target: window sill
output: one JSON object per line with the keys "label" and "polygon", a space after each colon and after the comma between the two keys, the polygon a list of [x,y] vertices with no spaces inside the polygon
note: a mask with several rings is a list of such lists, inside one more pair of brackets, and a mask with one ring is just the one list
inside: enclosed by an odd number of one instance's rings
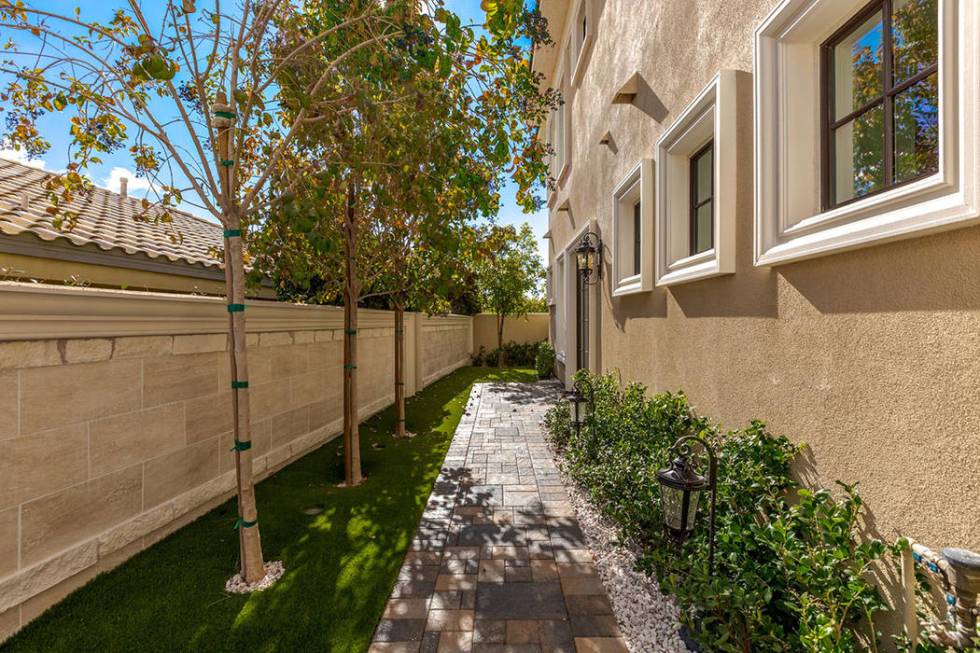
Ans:
{"label": "window sill", "polygon": [[676,261],[668,266],[666,273],[661,276],[657,283],[661,287],[681,284],[705,279],[732,273],[729,271],[723,270],[721,266],[715,250],[711,249]]}
{"label": "window sill", "polygon": [[629,277],[624,278],[616,283],[611,295],[616,297],[642,293],[645,292],[650,292],[650,288],[644,288],[642,282],[642,275],[637,274]]}
{"label": "window sill", "polygon": [[564,163],[556,179],[556,185],[559,189],[563,189],[564,185],[568,178],[571,167],[569,163]]}
{"label": "window sill", "polygon": [[[822,255],[969,225],[980,222],[980,206],[976,197],[970,198],[964,190],[958,190],[934,176],[911,185],[808,218],[783,231],[781,242],[759,252],[755,265],[762,266],[792,262]],[[863,216],[846,221],[856,215]]]}

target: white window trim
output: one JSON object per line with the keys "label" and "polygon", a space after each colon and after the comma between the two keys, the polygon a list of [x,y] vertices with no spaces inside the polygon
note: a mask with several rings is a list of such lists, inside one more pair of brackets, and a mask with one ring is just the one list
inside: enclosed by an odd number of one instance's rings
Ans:
{"label": "white window trim", "polygon": [[828,211],[821,211],[819,192],[819,104],[813,104],[813,93],[819,93],[819,46],[842,24],[866,5],[866,0],[783,0],[755,32],[755,264],[760,266],[783,263],[974,224],[980,221],[980,38],[980,3],[939,0],[940,172],[929,177]]}
{"label": "white window trim", "polygon": [[554,284],[555,268],[553,265],[549,265],[546,271],[546,277],[545,281],[546,285],[546,299],[548,307],[556,305]]}
{"label": "white window trim", "polygon": [[570,114],[571,105],[569,101],[568,86],[563,74],[558,88],[561,89],[563,98],[562,104],[559,110],[555,112],[555,116],[560,119],[560,149],[561,155],[559,158],[560,165],[556,175],[556,182],[559,187],[562,187],[568,176],[570,165],[570,133],[571,129]]}
{"label": "white window trim", "polygon": [[565,347],[567,337],[565,321],[567,310],[566,282],[567,278],[567,269],[564,251],[556,256],[555,268],[558,272],[555,277],[556,281],[555,295],[556,301],[556,339],[555,346],[557,359],[564,364],[566,360]]}
{"label": "white window trim", "polygon": [[[588,0],[580,0],[572,15],[573,19],[569,36],[570,52],[575,53],[575,60],[572,64],[571,86],[577,87],[580,83],[582,76],[589,60],[594,42],[595,24],[594,13],[592,9],[593,3]],[[587,30],[584,38],[580,43],[578,30],[583,11],[587,22]]]}
{"label": "white window trim", "polygon": [[[656,236],[656,286],[668,286],[733,273],[735,269],[735,214],[738,172],[737,167],[737,81],[740,75],[735,70],[721,70],[708,84],[657,141]],[[690,210],[689,195],[689,166],[691,157],[709,141],[713,141],[714,188],[713,193],[713,249],[690,256],[677,254],[682,250],[688,250]]]}
{"label": "white window trim", "polygon": [[[642,159],[628,173],[613,191],[613,239],[611,268],[613,276],[612,296],[620,296],[650,291],[654,288],[653,259],[654,190],[653,159]],[[620,262],[627,253],[624,248],[621,223],[623,219],[633,219],[632,208],[636,202],[640,201],[640,273],[620,277]],[[633,250],[631,245],[627,252],[632,255]]]}
{"label": "white window trim", "polygon": [[[598,226],[595,220],[588,220],[571,237],[559,256],[566,262],[564,273],[561,310],[563,315],[562,333],[563,349],[559,360],[566,366],[566,384],[570,385],[573,374],[580,364],[577,358],[577,330],[578,274],[575,250],[586,233],[591,232],[598,233]],[[598,286],[590,286],[590,316],[589,351],[595,351],[595,346],[598,341],[594,325]]]}
{"label": "white window trim", "polygon": [[549,173],[555,181],[554,188],[549,190],[548,205],[552,205],[557,196],[557,190],[561,189],[568,176],[570,165],[570,104],[567,100],[568,95],[566,87],[566,81],[564,71],[558,75],[559,82],[557,87],[562,95],[562,103],[548,115],[545,125],[547,141],[554,151],[549,164]]}

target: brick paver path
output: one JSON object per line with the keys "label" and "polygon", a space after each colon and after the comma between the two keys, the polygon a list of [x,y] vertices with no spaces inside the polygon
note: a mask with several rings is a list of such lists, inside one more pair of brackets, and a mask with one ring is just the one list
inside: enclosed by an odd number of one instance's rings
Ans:
{"label": "brick paver path", "polygon": [[472,391],[466,412],[459,424],[384,615],[376,631],[369,653],[623,653],[627,651],[606,595],[545,441],[542,417],[559,392],[556,384],[477,384]]}

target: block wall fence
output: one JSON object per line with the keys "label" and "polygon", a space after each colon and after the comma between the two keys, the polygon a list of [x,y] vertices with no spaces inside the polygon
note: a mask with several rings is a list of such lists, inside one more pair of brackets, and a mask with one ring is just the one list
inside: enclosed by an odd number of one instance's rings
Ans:
{"label": "block wall fence", "polygon": [[[550,318],[548,313],[531,313],[524,316],[506,319],[504,324],[503,343],[514,341],[518,343],[539,342],[549,339],[549,330]],[[488,352],[497,347],[497,324],[495,315],[483,313],[473,316],[473,345],[474,353],[478,352],[481,346]]]}
{"label": "block wall fence", "polygon": [[[233,496],[235,483],[226,309],[221,298],[4,283],[0,285],[0,642],[100,572],[110,569]],[[342,428],[342,357],[343,311],[338,308],[253,301],[246,311],[255,475],[260,480],[338,435]],[[406,315],[406,395],[469,363],[473,345],[473,318],[461,316],[433,317],[412,313]],[[393,403],[393,313],[363,309],[359,314],[359,408],[362,419]]]}

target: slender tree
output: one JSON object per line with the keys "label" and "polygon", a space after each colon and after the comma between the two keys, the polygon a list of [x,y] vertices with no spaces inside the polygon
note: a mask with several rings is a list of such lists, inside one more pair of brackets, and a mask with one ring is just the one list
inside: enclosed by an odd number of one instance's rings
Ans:
{"label": "slender tree", "polygon": [[[136,172],[151,179],[159,192],[145,200],[139,219],[170,223],[172,209],[183,201],[199,206],[223,224],[225,237],[224,258],[229,331],[238,499],[238,522],[243,577],[251,584],[265,577],[253,483],[245,329],[244,238],[247,227],[275,214],[267,213],[269,181],[287,177],[297,140],[311,124],[333,122],[346,108],[332,91],[338,83],[338,70],[349,58],[399,40],[410,44],[417,32],[405,15],[378,10],[378,3],[335,3],[329,20],[313,25],[305,20],[306,3],[299,0],[244,0],[223,7],[219,0],[162,0],[152,6],[159,18],[153,25],[145,4],[131,0],[102,20],[89,19],[80,9],[62,11],[0,0],[0,28],[12,36],[0,67],[7,80],[3,95],[6,145],[24,149],[31,156],[39,156],[51,147],[38,123],[49,113],[60,113],[70,120],[71,151],[66,173],[47,181],[54,227],[69,230],[74,226],[73,202],[91,188],[84,171],[101,163],[104,155],[128,146]],[[302,105],[287,111],[283,104],[281,79],[315,52],[321,67],[291,92],[306,98]]]}
{"label": "slender tree", "polygon": [[484,310],[496,314],[497,342],[497,363],[500,367],[505,363],[503,349],[503,333],[506,319],[527,314],[529,305],[528,299],[537,293],[544,275],[537,249],[537,244],[530,226],[525,222],[518,230],[510,225],[492,227],[484,233],[484,251],[489,252],[477,261],[477,277]]}
{"label": "slender tree", "polygon": [[[488,13],[487,35],[479,36],[438,2],[428,13],[413,13],[397,3],[387,3],[385,11],[399,13],[415,27],[402,41],[351,57],[338,67],[338,83],[324,91],[345,110],[342,119],[326,124],[310,124],[303,131],[298,159],[318,162],[318,171],[294,173],[284,184],[296,191],[283,196],[294,208],[283,207],[283,213],[297,217],[291,224],[276,224],[268,241],[276,245],[276,254],[264,257],[294,288],[297,281],[311,280],[321,301],[339,297],[345,306],[344,407],[345,483],[356,486],[361,480],[357,407],[357,304],[368,295],[397,292],[390,287],[376,291],[424,237],[429,242],[455,219],[444,207],[433,209],[433,204],[456,193],[483,198],[481,209],[488,214],[495,211],[502,176],[507,173],[519,183],[519,198],[528,208],[539,205],[530,188],[545,175],[544,150],[531,128],[557,100],[554,94],[538,92],[540,79],[531,72],[521,38],[544,38],[544,24],[518,2],[495,3]],[[279,84],[293,94],[288,109],[298,111],[309,99],[301,92],[324,63],[315,51],[289,70]],[[308,3],[305,19],[316,24],[337,9],[335,0]],[[316,265],[300,260],[298,269],[282,269],[313,252]],[[297,255],[283,255],[284,245],[292,246]],[[447,160],[457,166],[453,175],[443,163]],[[375,0],[359,0],[355,5],[376,5]]]}

